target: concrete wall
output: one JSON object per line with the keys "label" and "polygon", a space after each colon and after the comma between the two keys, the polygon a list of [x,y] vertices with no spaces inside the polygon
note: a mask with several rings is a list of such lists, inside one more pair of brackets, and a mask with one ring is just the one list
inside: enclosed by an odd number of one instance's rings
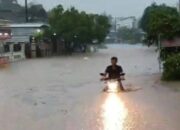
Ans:
{"label": "concrete wall", "polygon": [[1,52],[0,57],[6,57],[9,61],[10,62],[18,61],[21,60],[25,59],[25,43],[19,43],[20,45],[21,45],[21,50],[16,52],[14,50],[14,45],[17,44],[19,44],[17,43],[15,43],[9,44],[9,52],[4,52],[2,48],[3,48],[3,46],[7,43],[3,43],[2,45],[1,43]]}

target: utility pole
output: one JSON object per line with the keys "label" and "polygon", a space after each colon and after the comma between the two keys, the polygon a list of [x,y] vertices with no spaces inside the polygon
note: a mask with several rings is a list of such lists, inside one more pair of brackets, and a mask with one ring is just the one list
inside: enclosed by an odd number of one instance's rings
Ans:
{"label": "utility pole", "polygon": [[117,30],[117,17],[115,17],[115,39],[116,37],[115,42],[119,41],[116,39],[118,39]]}
{"label": "utility pole", "polygon": [[115,16],[115,24],[114,22],[115,26],[114,24],[115,28],[114,26],[115,33],[117,33],[117,18]]}
{"label": "utility pole", "polygon": [[179,9],[179,13],[180,11],[180,0],[179,1],[178,5]]}
{"label": "utility pole", "polygon": [[26,22],[30,21],[28,19],[28,7],[27,0],[25,0],[25,18]]}

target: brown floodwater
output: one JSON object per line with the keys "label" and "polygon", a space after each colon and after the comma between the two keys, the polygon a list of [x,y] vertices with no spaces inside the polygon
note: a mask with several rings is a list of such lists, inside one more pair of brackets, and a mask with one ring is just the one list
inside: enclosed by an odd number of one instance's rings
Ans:
{"label": "brown floodwater", "polygon": [[[72,56],[65,56],[49,58],[26,60],[13,63],[6,67],[0,68],[0,130],[180,130],[180,101],[180,90],[179,92],[180,83],[171,83],[161,82],[157,59],[158,55],[154,47],[149,48],[139,45],[109,45],[107,49],[103,49],[94,54],[83,54],[85,55],[75,54]],[[99,80],[99,73],[104,71],[105,67],[109,64],[111,56],[117,56],[126,74],[126,79],[123,83],[127,91],[115,94],[104,93],[102,92],[103,84]]]}

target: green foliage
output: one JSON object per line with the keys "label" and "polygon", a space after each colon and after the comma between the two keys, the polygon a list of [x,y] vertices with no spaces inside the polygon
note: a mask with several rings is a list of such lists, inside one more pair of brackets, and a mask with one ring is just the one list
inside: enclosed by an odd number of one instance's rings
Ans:
{"label": "green foliage", "polygon": [[161,48],[160,53],[160,57],[162,61],[165,61],[168,57],[178,54],[180,52],[180,48],[179,47],[175,48],[173,47],[169,47],[171,48]]}
{"label": "green foliage", "polygon": [[94,28],[94,30],[92,30],[92,33],[94,33],[94,39],[98,40],[99,44],[100,43],[104,41],[106,37],[109,32],[110,28],[111,27],[110,22],[108,17],[103,15],[94,15],[92,18],[92,20],[95,22],[92,24],[92,28]]}
{"label": "green foliage", "polygon": [[51,11],[49,14],[49,23],[53,33],[54,31],[57,35],[57,37],[60,37],[64,39],[67,44],[73,43],[78,44],[86,44],[91,43],[94,41],[92,40],[97,40],[99,43],[104,41],[105,38],[109,31],[110,27],[110,25],[108,17],[102,15],[98,15],[88,14],[84,12],[80,12],[72,6],[70,9],[64,10],[65,9],[61,6],[63,5],[58,5],[58,6],[51,10]]}
{"label": "green foliage", "polygon": [[166,80],[180,80],[180,53],[178,54],[172,55],[168,57],[165,61],[164,66],[163,79]]}
{"label": "green foliage", "polygon": [[30,6],[28,10],[28,13],[30,22],[38,21],[42,21],[47,20],[48,16],[46,11],[41,4],[37,5],[34,5],[34,4]]}
{"label": "green foliage", "polygon": [[180,34],[180,19],[179,14],[176,8],[170,7],[165,5],[165,4],[160,5],[156,5],[155,3],[150,6],[146,8],[140,22],[140,26],[147,35],[146,36],[146,41],[148,45],[155,44],[159,43],[158,42],[158,35],[162,35],[160,36],[164,39],[171,39]]}
{"label": "green foliage", "polygon": [[40,32],[38,32],[34,34],[34,36],[37,42],[40,42],[43,38],[44,32],[42,31]]}

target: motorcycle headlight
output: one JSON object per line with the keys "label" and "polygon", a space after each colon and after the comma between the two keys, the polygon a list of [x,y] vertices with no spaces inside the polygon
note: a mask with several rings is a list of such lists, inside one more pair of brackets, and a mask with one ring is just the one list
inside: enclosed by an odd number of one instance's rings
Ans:
{"label": "motorcycle headlight", "polygon": [[108,82],[108,89],[112,91],[117,91],[118,89],[118,82]]}

